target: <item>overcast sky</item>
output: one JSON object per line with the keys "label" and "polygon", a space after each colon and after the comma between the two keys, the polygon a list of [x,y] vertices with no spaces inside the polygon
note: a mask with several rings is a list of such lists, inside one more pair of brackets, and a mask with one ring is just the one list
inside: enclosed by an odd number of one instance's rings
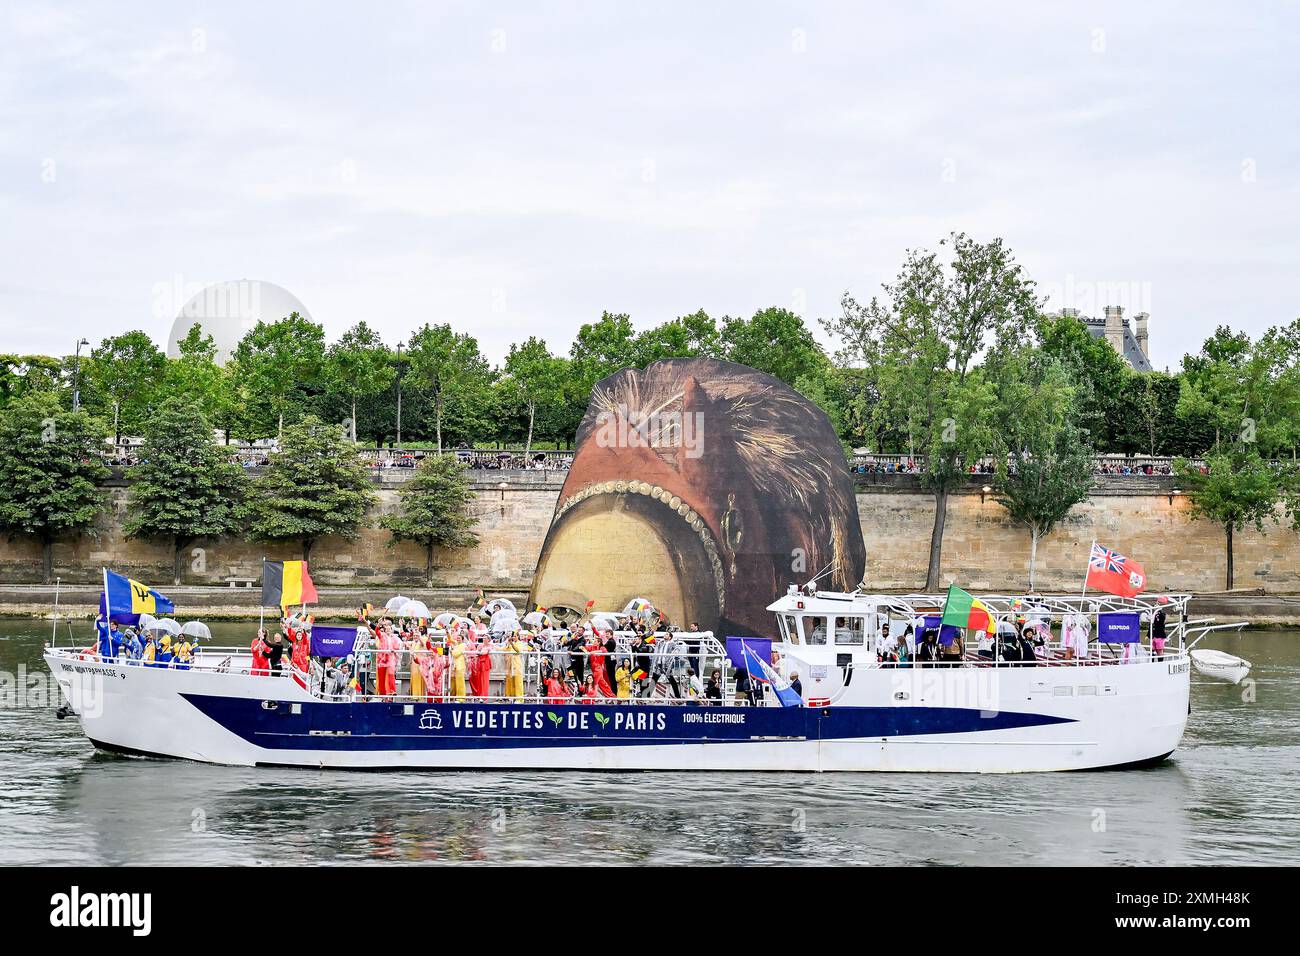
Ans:
{"label": "overcast sky", "polygon": [[603,310],[629,312],[640,328],[695,310],[746,315],[769,304],[794,308],[810,321],[835,312],[845,290],[865,298],[895,274],[906,247],[931,246],[953,229],[1006,240],[1055,306],[1149,310],[1154,365],[1173,365],[1220,322],[1254,333],[1300,316],[1299,8],[1293,3],[1201,4],[645,3],[168,2],[3,5],[0,43],[0,351],[70,353],[74,341],[142,327],[164,345],[182,290],[199,282],[266,278],[294,292],[332,337],[363,318],[394,342],[423,321],[446,321],[474,333],[494,361],[517,339],[540,333],[559,351]]}

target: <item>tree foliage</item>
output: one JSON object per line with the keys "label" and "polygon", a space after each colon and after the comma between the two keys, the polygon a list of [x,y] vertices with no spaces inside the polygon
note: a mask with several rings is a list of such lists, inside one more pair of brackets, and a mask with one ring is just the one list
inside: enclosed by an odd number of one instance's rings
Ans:
{"label": "tree foliage", "polygon": [[83,411],[74,413],[64,409],[55,393],[37,392],[13,401],[0,412],[0,530],[12,536],[30,536],[42,544],[44,582],[49,583],[52,573],[52,545],[57,538],[91,531],[107,500],[101,486],[110,473],[101,456],[108,431],[102,421]]}
{"label": "tree foliage", "polygon": [[375,496],[369,474],[355,447],[338,426],[328,425],[311,415],[301,421],[285,427],[278,452],[272,455],[265,472],[253,481],[249,502],[250,530],[259,540],[295,540],[301,542],[303,559],[308,561],[315,542],[325,536],[355,537]]}
{"label": "tree foliage", "polygon": [[391,533],[394,540],[416,542],[426,550],[426,586],[433,587],[433,556],[435,548],[467,548],[475,546],[478,540],[472,529],[477,521],[470,508],[474,498],[466,468],[452,455],[427,455],[399,492],[399,511],[380,518],[380,525]]}
{"label": "tree foliage", "polygon": [[139,464],[129,470],[131,480],[124,529],[127,537],[166,540],[173,549],[173,583],[180,584],[183,547],[200,538],[216,538],[234,533],[241,528],[241,513],[247,485],[246,474],[212,443],[212,428],[200,409],[177,396],[164,401],[155,411],[144,430]]}

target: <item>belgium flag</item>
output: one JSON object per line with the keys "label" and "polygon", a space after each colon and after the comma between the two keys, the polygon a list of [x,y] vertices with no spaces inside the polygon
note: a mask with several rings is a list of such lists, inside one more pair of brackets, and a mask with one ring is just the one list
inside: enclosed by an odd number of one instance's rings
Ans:
{"label": "belgium flag", "polygon": [[301,561],[290,561],[280,562],[264,561],[261,602],[263,606],[276,606],[282,608],[300,604],[315,603],[318,599],[317,593],[309,574],[307,562]]}

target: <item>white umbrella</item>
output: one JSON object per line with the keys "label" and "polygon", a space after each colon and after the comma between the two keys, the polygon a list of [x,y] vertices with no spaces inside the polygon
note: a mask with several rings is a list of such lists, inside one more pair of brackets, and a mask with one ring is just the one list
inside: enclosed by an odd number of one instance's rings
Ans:
{"label": "white umbrella", "polygon": [[445,629],[458,620],[458,616],[451,612],[444,612],[433,618],[432,626],[436,629]]}
{"label": "white umbrella", "polygon": [[509,599],[503,598],[496,598],[487,604],[487,610],[494,615],[498,612],[506,609],[517,617],[517,612],[515,606]]}
{"label": "white umbrella", "polygon": [[385,607],[385,611],[392,613],[397,612],[403,605],[407,603],[410,599],[399,594],[386,602]]}
{"label": "white umbrella", "polygon": [[208,626],[203,622],[195,620],[185,623],[181,628],[181,634],[199,639],[211,640],[212,635]]}
{"label": "white umbrella", "polygon": [[396,611],[397,616],[407,618],[426,618],[430,617],[429,609],[425,603],[417,600],[409,600]]}
{"label": "white umbrella", "polygon": [[173,637],[179,636],[182,631],[180,623],[173,619],[160,619],[155,622],[154,630],[164,631]]}
{"label": "white umbrella", "polygon": [[545,612],[537,611],[533,611],[526,615],[522,620],[523,624],[530,627],[547,627],[551,626],[551,619]]}
{"label": "white umbrella", "polygon": [[617,630],[619,625],[617,617],[610,613],[595,613],[590,616],[590,622],[594,628],[604,630]]}
{"label": "white umbrella", "polygon": [[158,619],[152,615],[147,613],[143,613],[138,616],[137,631],[144,632],[153,629]]}

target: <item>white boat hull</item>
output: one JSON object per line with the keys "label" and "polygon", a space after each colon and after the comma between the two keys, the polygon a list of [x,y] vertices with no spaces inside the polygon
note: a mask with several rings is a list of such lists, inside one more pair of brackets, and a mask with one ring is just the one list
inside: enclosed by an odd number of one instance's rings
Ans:
{"label": "white boat hull", "polygon": [[1164,759],[1178,747],[1187,722],[1190,666],[1187,657],[1094,666],[885,669],[859,670],[843,698],[827,708],[699,707],[663,702],[573,704],[398,701],[347,703],[321,701],[289,679],[216,672],[209,669],[176,670],[80,659],[68,652],[48,651],[45,657],[88,738],[102,749],[225,764],[365,769],[388,768],[775,771],[1029,772],[1091,769],[1138,765]]}

